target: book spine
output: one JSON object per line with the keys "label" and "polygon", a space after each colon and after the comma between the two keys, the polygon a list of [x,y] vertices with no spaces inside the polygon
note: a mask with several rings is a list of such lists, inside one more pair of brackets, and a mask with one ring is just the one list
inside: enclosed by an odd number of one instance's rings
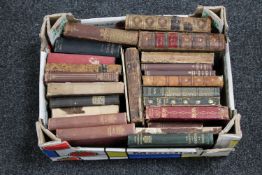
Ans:
{"label": "book spine", "polygon": [[183,105],[220,105],[220,97],[144,97],[143,100],[145,106],[166,106]]}
{"label": "book spine", "polygon": [[198,86],[217,87],[223,87],[223,76],[143,76],[143,85],[146,86]]}
{"label": "book spine", "polygon": [[106,96],[88,96],[80,97],[82,96],[68,97],[54,97],[49,99],[49,107],[51,108],[55,108],[74,107],[89,106],[108,105],[119,105],[119,95],[108,95]]}
{"label": "book spine", "polygon": [[46,72],[45,75],[45,81],[46,83],[53,82],[117,82],[119,81],[119,77],[118,73],[79,73],[75,72],[77,73],[55,72]]}
{"label": "book spine", "polygon": [[164,71],[153,70],[149,71],[144,71],[144,75],[151,76],[159,76],[157,75],[164,76],[190,76],[188,75],[193,76],[215,76],[216,74],[216,72],[214,71],[197,71],[193,70],[185,71],[182,70],[178,71]]}
{"label": "book spine", "polygon": [[51,130],[61,129],[72,128],[78,128],[96,126],[110,125],[127,124],[127,122],[126,113],[117,113],[115,114],[106,114],[100,115],[80,116],[73,117],[57,118],[50,118],[48,121],[48,129]]}
{"label": "book spine", "polygon": [[115,43],[128,45],[132,45],[136,46],[138,42],[138,32],[134,31],[129,31],[117,29],[109,28],[98,27],[79,23],[67,23],[64,28],[64,36],[69,37],[84,39],[88,39],[100,41]]}
{"label": "book spine", "polygon": [[59,37],[58,39],[57,37],[54,47],[54,52],[59,53],[81,54],[95,55],[106,56],[110,56],[118,58],[120,57],[120,53],[121,45],[110,43],[101,42],[88,40],[84,40],[73,38],[65,38]]}
{"label": "book spine", "polygon": [[55,53],[48,53],[47,63],[56,63],[73,64],[115,64],[115,57],[104,56],[90,55],[69,54]]}
{"label": "book spine", "polygon": [[220,120],[229,120],[229,116],[228,109],[227,107],[219,106],[158,106],[160,107],[147,106],[146,109],[146,119],[150,120],[151,121],[180,121],[187,120],[191,121]]}
{"label": "book spine", "polygon": [[141,64],[141,69],[147,71],[145,70],[150,70],[150,71],[154,70],[165,71],[175,71],[173,70],[179,71],[177,70],[184,71],[210,71],[212,70],[212,66],[211,64],[207,64],[195,63],[197,64],[191,63],[186,64],[182,63],[178,64],[174,63],[175,64]]}
{"label": "book spine", "polygon": [[214,53],[200,53],[194,52],[196,53],[186,52],[142,52],[141,57],[141,62],[144,63],[192,63],[190,64],[197,63],[209,64],[213,65],[214,63]]}
{"label": "book spine", "polygon": [[196,127],[201,128],[203,127],[203,123],[195,122],[149,122],[147,123],[149,128],[151,127],[155,128],[153,127],[158,128],[168,128],[183,127]]}
{"label": "book spine", "polygon": [[79,128],[57,129],[56,132],[57,137],[61,139],[63,141],[67,141],[73,146],[100,146],[104,147],[107,146],[111,146],[126,145],[127,143],[127,139],[128,135],[136,133],[135,132],[135,125],[133,124],[126,124],[122,125],[117,125],[99,126],[91,127]]}
{"label": "book spine", "polygon": [[143,121],[143,115],[142,110],[143,112],[142,102],[142,98],[141,75],[140,62],[139,53],[137,49],[135,48],[128,48],[125,53],[126,73],[127,80],[128,86],[128,92],[129,102],[130,114],[131,122],[138,123],[142,123]]}
{"label": "book spine", "polygon": [[54,118],[63,117],[72,117],[72,115],[75,116],[88,115],[92,115],[109,114],[118,113],[119,111],[119,106],[117,105],[106,105],[102,106],[90,106],[78,107],[60,108],[53,108],[51,109],[52,113],[52,117]]}
{"label": "book spine", "polygon": [[224,51],[225,49],[225,36],[222,34],[200,33],[188,33],[168,32],[139,32],[139,41],[138,46],[140,50],[161,50],[165,51],[178,50],[183,51],[181,50],[188,51]]}
{"label": "book spine", "polygon": [[188,126],[186,127],[173,127],[157,128],[142,128],[136,127],[136,134],[141,133],[157,134],[161,134],[178,133],[207,133],[218,134],[222,129],[222,127],[194,127]]}
{"label": "book spine", "polygon": [[181,133],[161,134],[154,134],[142,133],[138,134],[128,135],[128,147],[209,147],[213,145],[213,134],[209,133]]}
{"label": "book spine", "polygon": [[170,16],[156,16],[150,15],[152,16],[146,15],[128,15],[126,16],[125,25],[125,29],[142,30],[150,30],[167,31],[171,31],[192,32],[211,32],[211,19],[207,18],[186,17]]}
{"label": "book spine", "polygon": [[179,97],[207,97],[211,96],[216,97],[220,97],[220,88],[216,87],[209,88],[205,87],[182,87],[184,88],[178,87],[143,87],[143,97],[162,97],[162,96],[166,97],[170,97],[174,96]]}
{"label": "book spine", "polygon": [[122,70],[122,66],[121,65],[109,64],[110,65],[102,64],[70,64],[52,63],[47,63],[45,67],[45,72],[70,72],[79,73],[77,72],[86,73],[113,73],[113,72],[121,74]]}

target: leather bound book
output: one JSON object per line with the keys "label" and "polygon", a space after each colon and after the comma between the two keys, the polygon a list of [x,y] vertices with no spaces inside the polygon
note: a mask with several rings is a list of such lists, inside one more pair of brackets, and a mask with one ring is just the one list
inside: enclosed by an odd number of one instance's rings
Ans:
{"label": "leather bound book", "polygon": [[195,122],[148,122],[148,127],[151,128],[151,127],[154,128],[168,128],[183,127],[190,127],[203,128],[203,123]]}
{"label": "leather bound book", "polygon": [[186,64],[182,63],[175,63],[173,64],[141,64],[141,69],[145,71],[148,70],[153,71],[151,70],[168,71],[179,71],[177,70],[184,71],[192,71],[192,70],[196,71],[203,70],[207,70],[211,71],[212,70],[212,66],[211,64],[191,63]]}
{"label": "leather bound book", "polygon": [[84,40],[73,38],[66,38],[60,37],[56,39],[54,47],[54,52],[59,53],[81,54],[95,55],[106,56],[110,56],[118,58],[120,57],[120,53],[121,45],[110,43],[101,42],[97,41],[88,40]]}
{"label": "leather bound book", "polygon": [[144,63],[202,63],[214,65],[214,53],[202,53],[180,52],[142,52],[141,57],[141,62]]}
{"label": "leather bound book", "polygon": [[150,121],[199,121],[220,120],[229,120],[229,115],[228,108],[223,106],[158,106],[160,107],[147,106],[146,109],[146,118]]}
{"label": "leather bound book", "polygon": [[193,76],[215,76],[216,74],[216,72],[214,71],[201,71],[191,70],[185,71],[181,70],[175,71],[167,71],[159,70],[161,71],[156,70],[152,70],[150,71],[144,71],[144,75],[153,76],[159,76],[157,75],[162,76],[190,76],[188,75]]}
{"label": "leather bound book", "polygon": [[220,105],[220,97],[143,97],[143,101],[145,106],[166,106],[183,105]]}
{"label": "leather bound book", "polygon": [[197,86],[216,87],[223,87],[223,76],[143,76],[143,85],[146,86]]}
{"label": "leather bound book", "polygon": [[108,105],[119,105],[119,95],[107,95],[105,96],[75,96],[69,97],[71,96],[65,97],[54,97],[49,99],[49,107],[51,108],[55,108],[74,107],[89,106]]}
{"label": "leather bound book", "polygon": [[223,34],[205,33],[189,33],[167,32],[139,32],[139,41],[138,46],[140,50],[151,50],[170,51],[174,50],[183,51],[204,51],[209,52],[220,51],[224,51],[225,49],[225,37]]}
{"label": "leather bound book", "polygon": [[137,49],[135,48],[127,48],[125,54],[125,61],[127,82],[128,86],[127,85],[128,91],[130,116],[131,122],[138,123],[142,123],[143,121],[143,115],[142,96],[142,90],[141,75],[140,62],[139,53]]}
{"label": "leather bound book", "polygon": [[116,113],[114,114],[106,114],[100,115],[80,116],[72,117],[54,118],[50,118],[48,121],[48,129],[51,130],[61,129],[72,128],[78,128],[94,126],[113,125],[123,124],[127,124],[127,122],[126,113]]}
{"label": "leather bound book", "polygon": [[157,147],[155,148],[162,147],[180,147],[178,148],[185,147],[210,147],[214,144],[213,135],[212,133],[176,133],[162,134],[158,134],[139,133],[139,134],[128,135],[128,147]]}
{"label": "leather bound book", "polygon": [[136,127],[136,132],[137,134],[140,133],[159,134],[178,133],[207,133],[218,134],[222,129],[222,127],[193,127],[187,126],[189,127],[173,127],[167,128],[169,127],[161,128],[142,128]]}
{"label": "leather bound book", "polygon": [[128,15],[126,16],[125,25],[125,29],[138,30],[146,30],[167,31],[172,31],[193,32],[211,32],[211,19],[209,18],[186,17],[170,16],[156,16],[150,15],[152,16],[146,15]]}
{"label": "leather bound book", "polygon": [[52,115],[53,118],[70,117],[74,116],[91,115],[109,114],[118,113],[119,111],[119,106],[117,105],[106,105],[102,106],[89,106],[77,107],[59,108],[53,108],[51,109]]}
{"label": "leather bound book", "polygon": [[74,72],[76,73],[70,72],[46,72],[45,75],[45,81],[46,83],[53,82],[118,82],[119,80],[119,74],[117,73],[84,73]]}
{"label": "leather bound book", "polygon": [[121,74],[122,70],[122,66],[121,65],[111,64],[105,65],[107,64],[70,64],[52,63],[47,63],[45,67],[45,72],[73,72],[92,73],[106,73],[113,72]]}
{"label": "leather bound book", "polygon": [[207,88],[207,87],[166,87],[143,87],[143,96],[146,97],[161,97],[163,96],[170,97],[174,96],[179,97],[211,97],[209,96],[216,97],[220,97],[220,88],[216,87]]}
{"label": "leather bound book", "polygon": [[124,83],[122,82],[94,82],[92,83],[48,83],[47,86],[47,97],[58,96],[67,96],[84,95],[88,95],[113,94],[123,94],[124,92]]}
{"label": "leather bound book", "polygon": [[63,35],[67,37],[71,37],[83,39],[88,39],[100,41],[115,43],[120,44],[131,45],[136,46],[138,42],[138,32],[134,31],[129,31],[111,28],[96,27],[96,26],[89,25],[78,23],[67,23],[64,28],[64,32]]}
{"label": "leather bound book", "polygon": [[116,58],[114,57],[105,56],[89,55],[71,54],[53,53],[48,53],[47,62],[48,63],[57,63],[74,64],[115,64],[115,62]]}
{"label": "leather bound book", "polygon": [[69,142],[71,146],[78,146],[97,147],[118,146],[125,146],[127,145],[127,141],[128,135],[136,133],[135,132],[135,124],[124,124],[120,125],[115,125],[99,126],[80,128],[56,129],[56,136],[62,140],[63,141],[67,141]]}

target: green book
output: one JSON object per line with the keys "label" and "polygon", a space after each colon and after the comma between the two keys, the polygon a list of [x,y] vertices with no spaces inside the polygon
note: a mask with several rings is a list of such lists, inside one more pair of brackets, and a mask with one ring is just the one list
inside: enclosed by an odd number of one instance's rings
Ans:
{"label": "green book", "polygon": [[164,106],[181,105],[219,105],[220,103],[220,97],[143,97],[143,101],[145,106],[153,105],[154,106]]}
{"label": "green book", "polygon": [[214,144],[213,135],[212,133],[182,133],[158,134],[139,133],[139,134],[128,135],[128,147],[206,147],[210,147]]}

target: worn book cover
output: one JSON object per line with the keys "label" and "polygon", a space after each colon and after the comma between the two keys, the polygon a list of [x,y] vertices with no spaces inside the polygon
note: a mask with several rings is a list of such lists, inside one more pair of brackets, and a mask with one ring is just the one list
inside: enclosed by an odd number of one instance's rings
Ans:
{"label": "worn book cover", "polygon": [[216,74],[216,72],[214,71],[207,71],[187,70],[189,71],[184,70],[172,71],[156,70],[152,70],[148,71],[144,71],[144,75],[153,76],[215,76]]}
{"label": "worn book cover", "polygon": [[207,133],[218,134],[222,129],[222,127],[192,127],[188,126],[186,127],[165,127],[160,128],[156,127],[154,128],[152,127],[148,128],[136,127],[136,132],[137,134],[141,133],[156,134],[161,134],[178,133]]}
{"label": "worn book cover", "polygon": [[141,69],[145,71],[147,70],[150,71],[154,70],[163,71],[204,71],[208,71],[212,70],[212,66],[211,64],[193,63],[182,63],[164,64],[155,63],[153,64],[148,63],[146,64],[141,64]]}

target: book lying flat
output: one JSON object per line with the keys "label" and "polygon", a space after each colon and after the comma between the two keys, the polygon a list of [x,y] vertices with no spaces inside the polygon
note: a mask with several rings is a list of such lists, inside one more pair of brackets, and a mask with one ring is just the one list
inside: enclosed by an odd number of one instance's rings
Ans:
{"label": "book lying flat", "polygon": [[187,70],[170,71],[158,70],[152,70],[150,71],[144,71],[144,75],[151,76],[215,76],[217,72],[208,70],[207,71]]}
{"label": "book lying flat", "polygon": [[137,134],[140,133],[159,134],[178,133],[207,133],[218,134],[222,129],[222,127],[196,127],[188,126],[186,127],[173,127],[155,128],[142,128],[136,127],[136,132]]}
{"label": "book lying flat", "polygon": [[207,70],[211,71],[212,69],[212,64],[198,63],[172,63],[164,64],[156,63],[152,64],[149,63],[145,64],[141,64],[141,70],[148,71],[146,70],[151,71],[155,70],[162,71],[192,71]]}

